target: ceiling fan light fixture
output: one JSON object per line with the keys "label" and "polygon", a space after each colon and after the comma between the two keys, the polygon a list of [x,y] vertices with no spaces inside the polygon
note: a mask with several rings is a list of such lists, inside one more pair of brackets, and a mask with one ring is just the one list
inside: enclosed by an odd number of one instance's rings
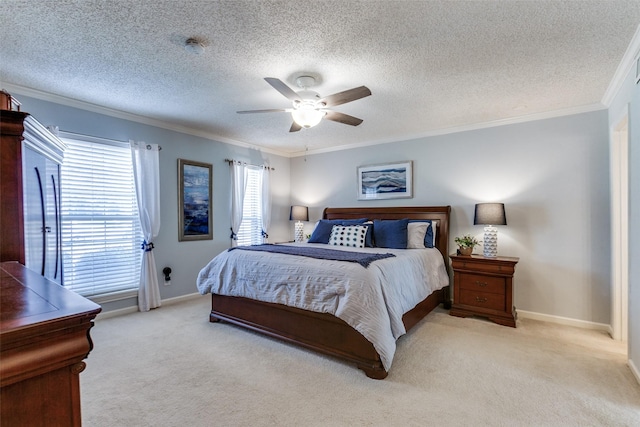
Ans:
{"label": "ceiling fan light fixture", "polygon": [[371,91],[365,86],[361,86],[327,96],[322,99],[317,92],[307,89],[319,80],[305,73],[296,78],[296,83],[302,90],[296,92],[281,80],[273,77],[265,77],[264,80],[282,95],[291,101],[293,108],[281,109],[265,109],[259,110],[237,111],[238,114],[255,113],[284,112],[292,113],[293,122],[288,132],[297,132],[304,128],[314,127],[324,119],[352,126],[359,126],[364,120],[346,114],[331,110],[332,107],[354,101],[371,95]]}
{"label": "ceiling fan light fixture", "polygon": [[316,109],[309,105],[302,105],[291,113],[293,119],[296,123],[304,128],[310,128],[315,126],[320,123],[322,119],[327,113]]}

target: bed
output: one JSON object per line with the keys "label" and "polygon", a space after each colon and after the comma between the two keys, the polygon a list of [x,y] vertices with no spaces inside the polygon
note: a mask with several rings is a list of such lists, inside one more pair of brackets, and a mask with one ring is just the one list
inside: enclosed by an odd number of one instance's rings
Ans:
{"label": "bed", "polygon": [[[346,315],[341,311],[341,298],[326,299],[309,309],[296,304],[296,297],[288,295],[288,286],[279,282],[276,293],[287,303],[265,301],[259,294],[221,291],[221,286],[212,286],[213,282],[233,282],[224,285],[241,286],[234,269],[231,273],[228,258],[235,252],[240,257],[242,266],[255,265],[254,272],[273,268],[274,274],[273,283],[282,281],[282,275],[290,266],[275,264],[274,257],[292,257],[288,255],[276,254],[238,249],[233,251],[226,251],[214,258],[198,275],[198,288],[200,293],[212,293],[212,306],[209,318],[211,322],[225,321],[267,334],[346,361],[354,364],[370,378],[383,379],[387,376],[393,354],[389,355],[387,350],[390,338],[385,336],[382,344],[357,324],[351,314]],[[410,329],[442,302],[447,308],[450,304],[449,292],[448,253],[450,205],[429,207],[326,208],[323,213],[323,220],[353,220],[363,218],[370,220],[429,220],[435,228],[434,248],[417,251],[398,249],[375,250],[371,248],[360,249],[393,257],[372,262],[375,268],[366,268],[379,275],[394,275],[400,271],[395,265],[406,253],[413,255],[424,252],[433,257],[437,255],[439,265],[437,273],[439,284],[434,291],[428,290],[423,298],[395,315],[401,320],[393,332],[392,354],[395,349],[395,340]],[[315,263],[342,263],[333,270],[345,270],[345,275],[364,270],[340,261],[321,261],[305,258],[302,262],[298,259],[297,264],[309,268]],[[335,292],[344,300],[354,299],[355,291],[345,285],[347,294],[342,287]],[[371,305],[365,310],[358,310],[376,319],[378,309]],[[331,283],[321,283],[316,287],[321,290],[329,286],[340,287],[336,280],[326,279]],[[353,288],[352,283],[362,283],[358,277],[345,276],[344,282]],[[388,326],[374,324],[372,329],[387,330]],[[325,273],[317,273],[319,283],[327,271],[324,265]],[[225,257],[224,266],[219,266],[221,257]],[[375,298],[368,296],[362,297],[367,300]],[[390,323],[394,330],[394,322],[391,318]],[[301,274],[297,271],[288,274]]]}

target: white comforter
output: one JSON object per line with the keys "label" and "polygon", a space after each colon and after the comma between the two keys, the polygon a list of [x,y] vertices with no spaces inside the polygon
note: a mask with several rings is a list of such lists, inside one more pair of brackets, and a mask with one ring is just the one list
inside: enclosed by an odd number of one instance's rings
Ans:
{"label": "white comforter", "polygon": [[386,370],[390,368],[395,351],[397,338],[406,333],[402,320],[402,316],[433,292],[447,286],[449,282],[442,255],[437,249],[346,248],[321,244],[299,243],[295,245],[312,245],[330,249],[348,250],[360,252],[394,253],[395,257],[375,261],[366,268],[351,262],[325,260],[275,253],[238,250],[223,252],[210,261],[199,273],[197,281],[198,292],[245,297],[262,301],[282,304],[316,312],[329,313],[343,320],[358,331],[374,345]]}

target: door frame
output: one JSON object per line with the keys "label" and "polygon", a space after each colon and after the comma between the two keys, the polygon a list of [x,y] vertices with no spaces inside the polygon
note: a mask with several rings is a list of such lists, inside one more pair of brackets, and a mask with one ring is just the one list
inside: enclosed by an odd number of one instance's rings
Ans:
{"label": "door frame", "polygon": [[629,255],[628,236],[629,224],[628,204],[629,194],[629,172],[628,168],[629,162],[629,108],[627,104],[618,120],[614,120],[611,130],[610,159],[611,213],[611,263],[612,297],[611,334],[613,339],[628,342],[628,333]]}

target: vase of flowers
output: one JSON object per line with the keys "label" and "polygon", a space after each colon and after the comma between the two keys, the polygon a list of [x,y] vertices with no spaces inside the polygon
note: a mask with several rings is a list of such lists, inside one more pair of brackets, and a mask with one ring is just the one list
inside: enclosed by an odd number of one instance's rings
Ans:
{"label": "vase of flowers", "polygon": [[460,254],[466,256],[470,256],[472,253],[475,246],[481,243],[474,237],[469,234],[467,234],[460,237],[457,237],[454,239],[456,244],[458,245],[458,249]]}

